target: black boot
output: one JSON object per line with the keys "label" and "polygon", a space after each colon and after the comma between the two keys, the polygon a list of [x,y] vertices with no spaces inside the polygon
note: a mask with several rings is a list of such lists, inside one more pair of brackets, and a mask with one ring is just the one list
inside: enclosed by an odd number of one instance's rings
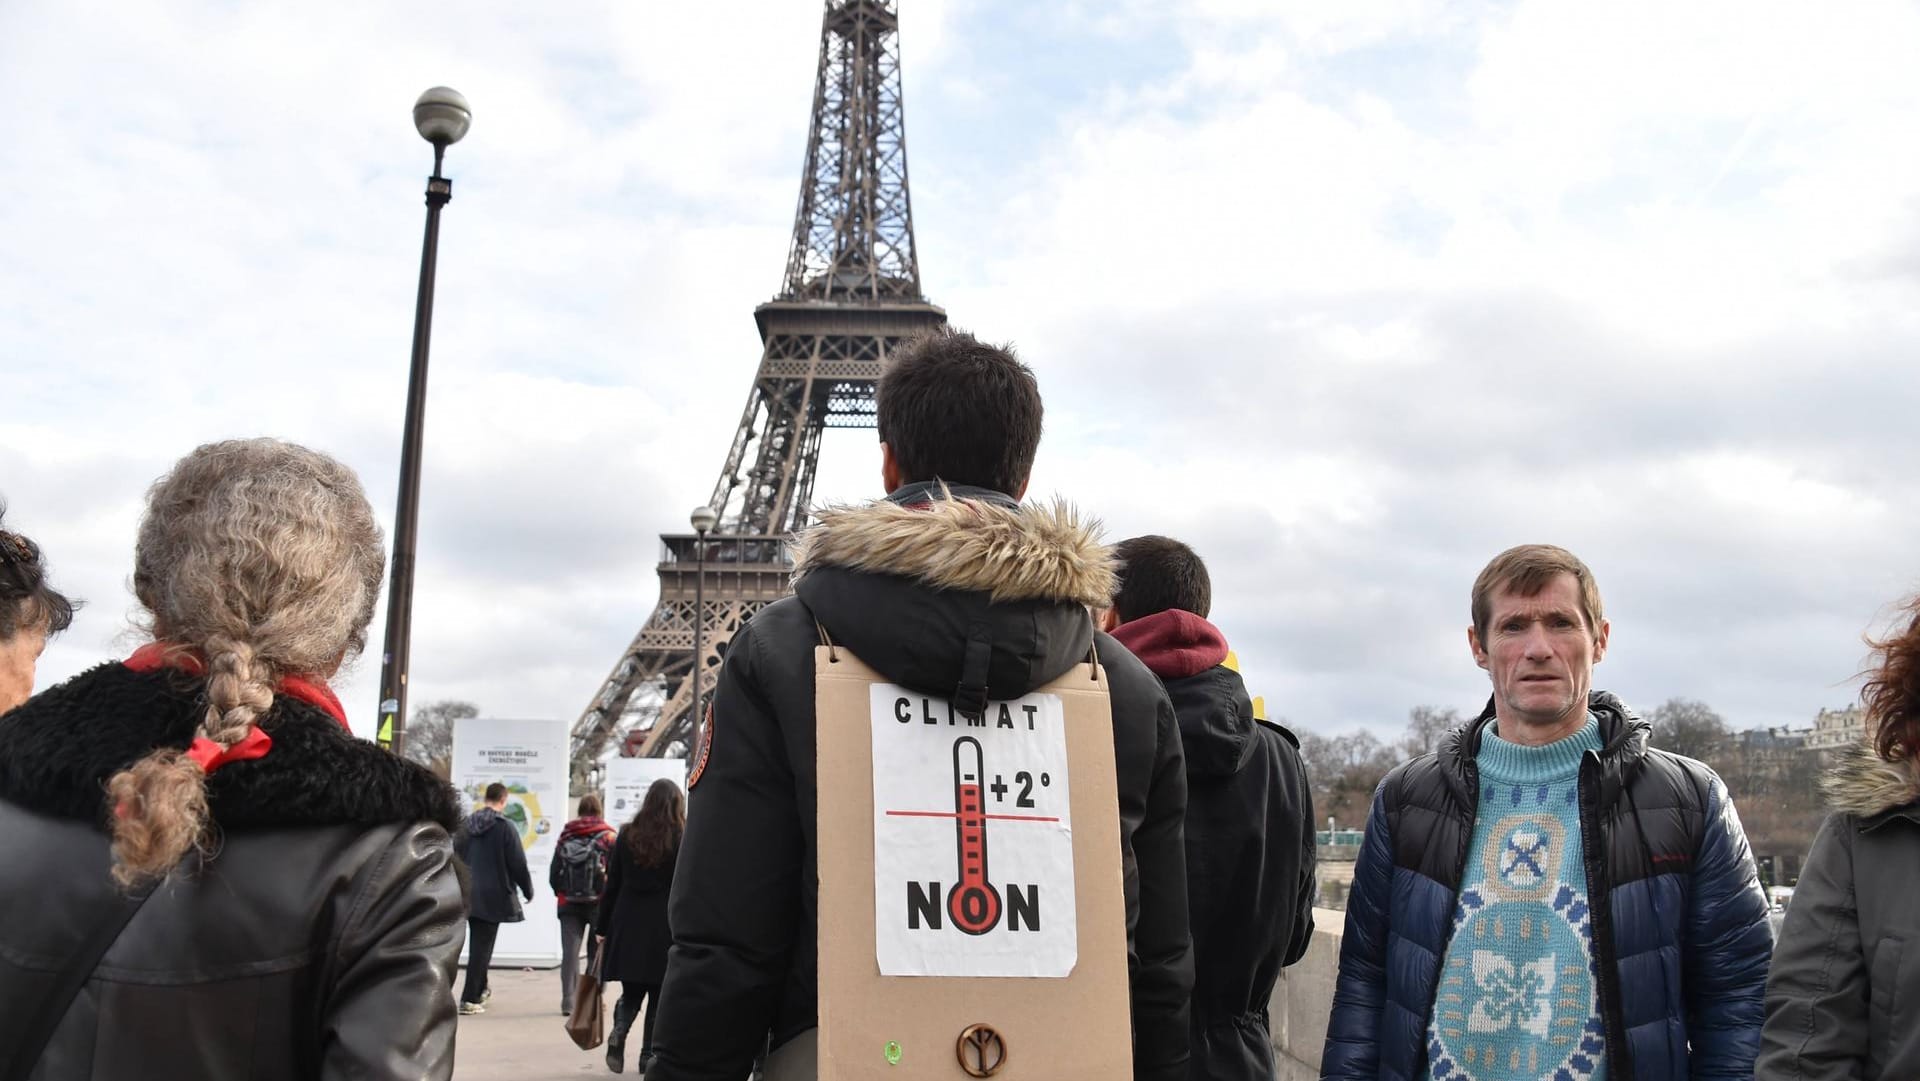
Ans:
{"label": "black boot", "polygon": [[606,1062],[607,1066],[610,1071],[617,1074],[622,1073],[624,1068],[624,1039],[610,1039],[607,1041]]}

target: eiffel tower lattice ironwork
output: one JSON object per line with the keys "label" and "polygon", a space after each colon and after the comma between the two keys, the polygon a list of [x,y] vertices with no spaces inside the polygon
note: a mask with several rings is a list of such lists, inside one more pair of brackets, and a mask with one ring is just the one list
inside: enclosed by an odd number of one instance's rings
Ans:
{"label": "eiffel tower lattice ironwork", "polygon": [[[806,521],[824,429],[873,425],[875,384],[889,357],[905,340],[946,322],[945,313],[922,295],[911,216],[894,0],[826,0],[810,133],[783,290],[753,313],[764,346],[753,386],[711,498],[720,524],[703,542],[693,534],[663,535],[658,605],[574,726],[572,756],[576,777],[602,758],[616,739],[625,754],[682,757],[692,742],[693,673],[710,696],[727,643],[753,612],[788,593],[791,568],[785,540]],[[693,658],[696,592],[704,595],[703,656]]]}

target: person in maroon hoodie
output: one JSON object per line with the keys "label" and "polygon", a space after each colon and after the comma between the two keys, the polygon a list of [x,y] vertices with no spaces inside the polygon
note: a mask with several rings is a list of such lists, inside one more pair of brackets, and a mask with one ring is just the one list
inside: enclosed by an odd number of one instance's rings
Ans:
{"label": "person in maroon hoodie", "polygon": [[598,920],[598,910],[608,879],[609,856],[617,833],[602,817],[602,805],[598,797],[589,793],[580,799],[576,817],[566,824],[550,862],[549,883],[558,904],[563,943],[561,966],[562,990],[561,1015],[571,1015],[582,943],[590,940],[590,932]]}
{"label": "person in maroon hoodie", "polygon": [[1212,592],[1206,566],[1188,545],[1162,536],[1141,536],[1114,546],[1121,573],[1111,607],[1100,613],[1101,626],[1159,676],[1174,706],[1185,754],[1188,797],[1185,825],[1189,911],[1196,965],[1192,1005],[1190,1078],[1234,1081],[1276,1076],[1266,1009],[1281,968],[1300,959],[1311,936],[1315,857],[1311,795],[1295,735],[1258,717],[1221,632],[1206,619]]}

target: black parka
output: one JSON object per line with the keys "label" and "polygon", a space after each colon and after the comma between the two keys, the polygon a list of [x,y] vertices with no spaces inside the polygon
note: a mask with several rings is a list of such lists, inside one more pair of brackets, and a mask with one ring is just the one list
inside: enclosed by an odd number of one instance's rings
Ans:
{"label": "black parka", "polygon": [[647,1081],[738,1081],[767,1037],[778,1047],[817,1024],[815,701],[813,658],[821,629],[887,678],[918,691],[956,698],[968,692],[1011,700],[1051,681],[1096,649],[1111,686],[1131,982],[1136,1081],[1186,1081],[1191,970],[1182,831],[1186,797],[1180,741],[1172,709],[1156,678],[1111,638],[1095,635],[1086,605],[1105,602],[1112,589],[1110,556],[1067,507],[1021,507],[999,493],[956,489],[952,501],[923,486],[870,506],[830,511],[796,542],[796,595],[762,609],[731,641],[701,745],[694,750],[688,819],[670,903],[673,940]]}
{"label": "black parka", "polygon": [[1239,673],[1218,665],[1193,676],[1165,681],[1179,721],[1186,756],[1189,800],[1186,822],[1187,876],[1197,973],[1192,1012],[1192,1081],[1253,1081],[1276,1076],[1267,1007],[1282,967],[1300,960],[1311,938],[1315,856],[1311,796],[1296,737],[1282,727],[1254,719],[1252,705]]}
{"label": "black parka", "polygon": [[[454,791],[423,768],[358,739],[314,706],[281,696],[260,723],[274,741],[265,758],[225,764],[208,778],[208,801],[218,840],[211,856],[163,882],[133,917],[63,1018],[32,1077],[68,1081],[91,1078],[195,1079],[450,1078],[457,1014],[450,984],[463,936],[465,904],[448,830],[459,823]],[[85,936],[116,905],[103,794],[106,779],[159,746],[186,748],[206,708],[203,681],[167,670],[139,674],[110,663],[55,686],[0,719],[0,1035],[0,1075],[16,1051],[25,1025]]]}

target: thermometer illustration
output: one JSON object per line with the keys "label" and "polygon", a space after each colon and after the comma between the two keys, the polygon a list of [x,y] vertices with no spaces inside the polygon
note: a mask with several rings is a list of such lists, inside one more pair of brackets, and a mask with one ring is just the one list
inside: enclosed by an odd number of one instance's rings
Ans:
{"label": "thermometer illustration", "polygon": [[954,743],[954,770],[958,880],[948,896],[947,907],[954,926],[971,935],[982,935],[993,929],[1000,915],[1001,899],[988,879],[982,748],[978,740],[963,736]]}

